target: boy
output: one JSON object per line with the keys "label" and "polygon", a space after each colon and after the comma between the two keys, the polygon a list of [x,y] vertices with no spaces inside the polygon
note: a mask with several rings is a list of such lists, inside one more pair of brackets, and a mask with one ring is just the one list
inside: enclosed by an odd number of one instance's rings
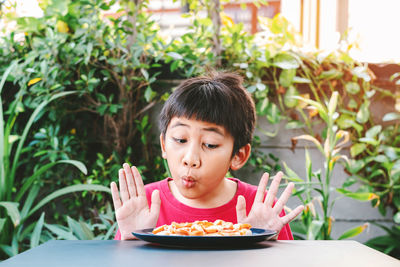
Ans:
{"label": "boy", "polygon": [[215,73],[207,77],[191,78],[180,84],[165,103],[160,115],[160,140],[162,155],[167,161],[172,177],[145,186],[137,169],[125,163],[119,171],[119,192],[115,182],[110,183],[119,230],[114,239],[134,239],[132,232],[137,229],[151,228],[174,222],[191,222],[197,220],[213,221],[220,219],[231,222],[249,223],[254,227],[279,231],[278,239],[293,239],[288,223],[302,211],[301,205],[286,215],[283,209],[295,184],[290,183],[275,203],[275,197],[283,174],[279,172],[275,177],[267,194],[266,189],[269,177],[267,173],[262,176],[258,187],[242,182],[238,179],[224,177],[229,169],[238,170],[245,164],[250,155],[252,137],[256,120],[254,102],[243,86],[241,77],[231,73]]}

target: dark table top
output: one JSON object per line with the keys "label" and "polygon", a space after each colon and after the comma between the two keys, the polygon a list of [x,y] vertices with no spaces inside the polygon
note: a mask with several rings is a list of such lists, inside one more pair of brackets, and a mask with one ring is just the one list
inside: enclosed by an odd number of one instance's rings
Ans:
{"label": "dark table top", "polygon": [[86,266],[116,266],[120,267],[129,266],[157,266],[192,267],[199,266],[203,267],[216,266],[244,266],[248,267],[259,266],[271,266],[275,267],[284,266],[298,267],[305,266],[309,267],[316,266],[333,266],[337,267],[352,266],[372,266],[376,267],[395,266],[400,267],[400,261],[359,243],[355,241],[265,241],[244,249],[233,248],[217,249],[199,249],[164,247],[136,240],[130,241],[68,241],[58,240],[49,242],[27,251],[0,263],[0,266],[38,266],[42,267],[51,266]]}

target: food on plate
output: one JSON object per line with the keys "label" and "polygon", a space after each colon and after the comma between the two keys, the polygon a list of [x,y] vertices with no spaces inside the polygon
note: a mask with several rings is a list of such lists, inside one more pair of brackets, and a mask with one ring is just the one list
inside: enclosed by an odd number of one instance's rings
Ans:
{"label": "food on plate", "polygon": [[173,222],[169,225],[163,225],[156,228],[152,231],[153,234],[158,235],[173,235],[196,236],[230,236],[253,235],[250,229],[252,225],[245,223],[240,223],[234,224],[231,222],[226,222],[222,220],[217,220],[213,222],[210,222],[206,220],[201,221],[189,222],[179,223]]}

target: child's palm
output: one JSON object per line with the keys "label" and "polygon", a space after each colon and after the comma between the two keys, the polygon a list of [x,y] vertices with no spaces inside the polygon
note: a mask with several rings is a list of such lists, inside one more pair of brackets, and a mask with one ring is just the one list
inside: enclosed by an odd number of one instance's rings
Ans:
{"label": "child's palm", "polygon": [[143,183],[141,176],[135,167],[130,168],[128,164],[124,164],[124,170],[119,170],[119,180],[121,197],[120,199],[117,186],[113,181],[111,188],[115,210],[117,220],[122,239],[133,239],[132,231],[145,228],[151,228],[155,227],[158,219],[160,207],[160,200],[158,190],[153,191],[152,195],[151,208],[149,208]]}
{"label": "child's palm", "polygon": [[299,206],[288,214],[282,217],[279,216],[284,206],[290,197],[294,184],[290,182],[274,206],[275,197],[277,193],[281,179],[283,174],[281,172],[276,175],[274,180],[271,184],[270,189],[265,197],[265,189],[268,183],[268,174],[264,174],[260,181],[253,205],[247,217],[246,214],[246,203],[243,196],[239,196],[237,206],[237,220],[241,223],[249,223],[253,227],[274,230],[278,232],[288,223],[296,217],[303,210],[303,206]]}

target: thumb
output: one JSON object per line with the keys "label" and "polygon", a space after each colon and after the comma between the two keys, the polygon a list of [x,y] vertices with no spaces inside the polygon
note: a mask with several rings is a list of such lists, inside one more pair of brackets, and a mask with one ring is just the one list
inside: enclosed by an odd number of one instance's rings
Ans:
{"label": "thumb", "polygon": [[154,190],[152,193],[151,197],[151,201],[150,214],[151,214],[157,217],[157,219],[158,219],[160,208],[161,202],[159,190]]}
{"label": "thumb", "polygon": [[246,218],[246,203],[245,198],[241,195],[239,195],[237,199],[236,210],[237,217],[237,221],[238,223],[243,222]]}

